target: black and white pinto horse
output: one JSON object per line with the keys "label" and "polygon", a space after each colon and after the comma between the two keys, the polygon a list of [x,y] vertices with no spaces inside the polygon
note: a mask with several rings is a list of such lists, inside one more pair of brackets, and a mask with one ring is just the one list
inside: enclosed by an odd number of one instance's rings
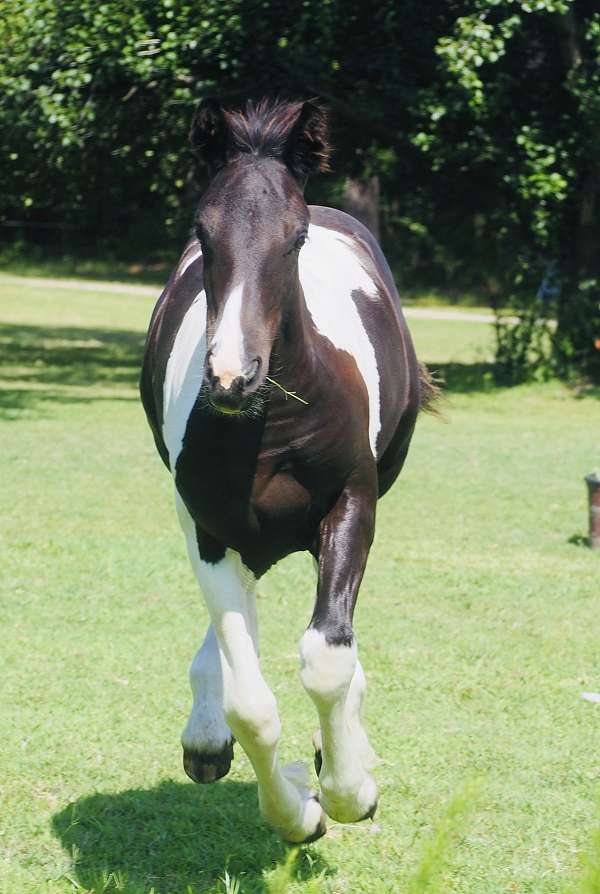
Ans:
{"label": "black and white pinto horse", "polygon": [[[196,212],[195,231],[158,302],[150,324],[141,379],[141,396],[159,453],[173,475],[177,510],[192,564],[212,621],[189,670],[194,704],[182,737],[185,771],[196,782],[213,782],[228,772],[236,739],[249,757],[257,777],[261,815],[289,841],[313,841],[325,831],[324,813],[345,823],[373,816],[377,803],[377,786],[370,772],[375,759],[360,718],[365,684],[352,625],[353,612],[374,532],[376,501],[394,482],[405,460],[418,412],[434,391],[424,368],[418,365],[389,267],[375,239],[363,225],[341,211],[306,204],[302,194],[308,174],[326,169],[328,153],[326,114],[316,103],[272,103],[263,101],[240,112],[225,111],[215,103],[203,103],[197,111],[192,128],[192,148],[208,166],[212,177]],[[260,671],[255,593],[257,579],[281,558],[297,550],[309,550],[318,564],[318,586],[312,619],[300,642],[300,679],[317,709],[320,728],[315,740],[320,795],[313,793],[304,764],[281,767],[276,754],[281,727],[275,699]]]}

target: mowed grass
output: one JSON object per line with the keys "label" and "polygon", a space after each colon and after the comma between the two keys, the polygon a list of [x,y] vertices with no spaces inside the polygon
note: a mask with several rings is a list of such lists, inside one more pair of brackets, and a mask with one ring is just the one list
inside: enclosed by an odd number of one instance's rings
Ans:
{"label": "mowed grass", "polygon": [[[600,404],[595,397],[580,398],[558,383],[501,390],[492,385],[490,326],[466,322],[413,321],[411,327],[422,358],[443,369],[450,383],[444,421],[421,417],[403,476],[379,507],[377,534],[354,619],[369,686],[365,715],[377,754],[381,800],[375,823],[331,827],[326,837],[295,856],[259,818],[252,770],[239,747],[230,776],[212,787],[189,783],[181,767],[179,736],[191,704],[186,670],[208,622],[176,524],[169,478],[158,458],[137,397],[137,378],[145,326],[154,301],[142,296],[55,290],[0,281],[0,401],[2,496],[1,544],[2,726],[0,891],[4,894],[55,894],[77,891],[176,894],[234,891],[347,892],[533,892],[543,894],[580,890],[581,861],[592,847],[600,782],[600,705],[582,699],[582,692],[600,692],[600,557],[582,545],[587,526],[584,474],[600,464]],[[261,582],[259,603],[263,672],[277,696],[283,723],[282,760],[312,759],[310,740],[316,717],[298,679],[297,644],[311,613],[315,584],[311,560],[299,554],[283,562]],[[586,892],[600,892],[599,874],[589,865]]]}

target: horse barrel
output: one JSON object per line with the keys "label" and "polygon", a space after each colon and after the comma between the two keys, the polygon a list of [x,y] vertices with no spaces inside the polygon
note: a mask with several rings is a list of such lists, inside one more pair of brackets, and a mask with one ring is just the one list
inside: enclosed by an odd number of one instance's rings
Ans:
{"label": "horse barrel", "polygon": [[589,543],[590,547],[600,549],[600,472],[594,472],[584,477],[588,487],[589,509]]}

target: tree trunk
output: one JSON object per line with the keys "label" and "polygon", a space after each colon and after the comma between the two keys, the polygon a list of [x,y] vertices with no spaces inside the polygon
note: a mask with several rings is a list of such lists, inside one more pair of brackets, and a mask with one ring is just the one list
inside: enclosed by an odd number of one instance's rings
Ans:
{"label": "tree trunk", "polygon": [[373,176],[366,180],[351,178],[346,180],[342,202],[343,210],[355,217],[368,227],[378,241],[380,237],[380,217],[379,212],[380,190],[379,176]]}

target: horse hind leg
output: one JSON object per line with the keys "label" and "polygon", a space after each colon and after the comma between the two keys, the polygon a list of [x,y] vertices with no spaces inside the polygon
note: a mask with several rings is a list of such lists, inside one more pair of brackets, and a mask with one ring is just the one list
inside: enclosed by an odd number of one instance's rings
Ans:
{"label": "horse hind leg", "polygon": [[208,629],[203,644],[194,657],[189,674],[193,697],[193,706],[188,720],[181,737],[183,752],[183,764],[186,774],[196,783],[212,783],[226,775],[229,771],[233,756],[233,738],[225,719],[223,707],[223,688],[220,661],[216,636],[212,623]]}

